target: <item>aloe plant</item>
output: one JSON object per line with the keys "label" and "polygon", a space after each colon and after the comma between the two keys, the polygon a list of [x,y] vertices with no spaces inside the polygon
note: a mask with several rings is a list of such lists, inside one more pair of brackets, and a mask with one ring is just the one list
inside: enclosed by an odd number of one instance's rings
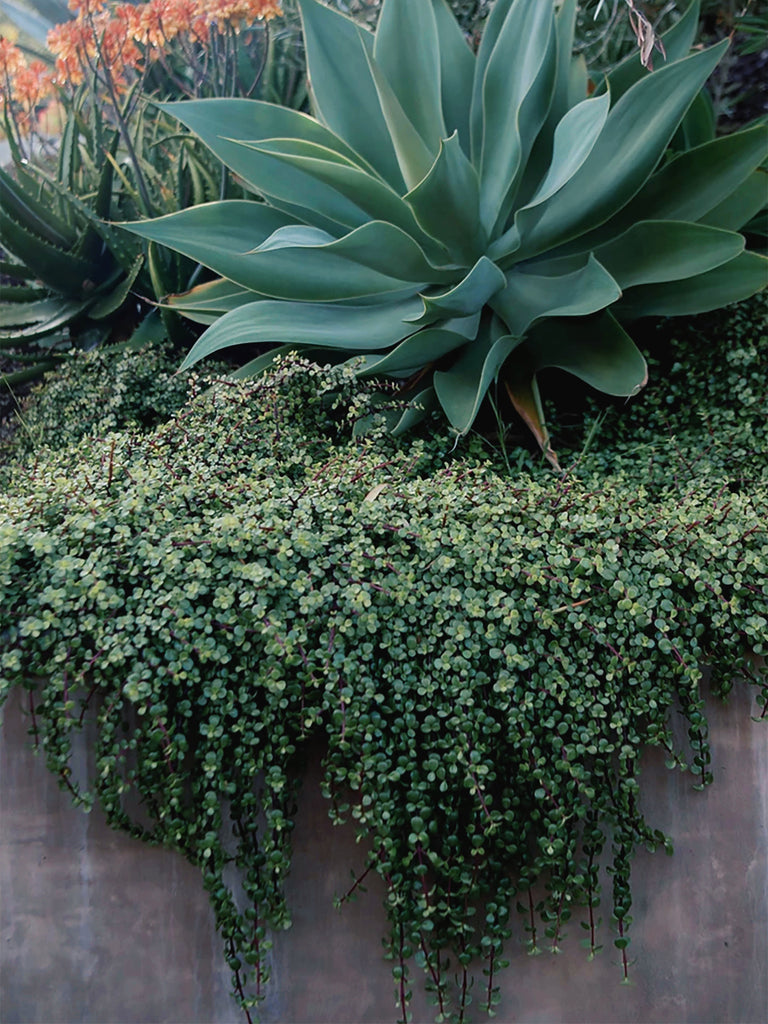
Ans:
{"label": "aloe plant", "polygon": [[[557,366],[609,395],[635,395],[647,381],[646,362],[624,326],[637,317],[702,312],[749,296],[766,284],[768,260],[746,249],[740,230],[760,206],[755,177],[768,149],[768,131],[763,125],[695,146],[669,160],[668,147],[728,43],[689,54],[698,20],[698,1],[663,38],[667,61],[649,73],[634,54],[613,69],[592,94],[584,62],[572,57],[576,0],[497,0],[475,55],[444,0],[384,0],[375,35],[317,0],[300,0],[315,117],[254,100],[209,100],[167,105],[262,201],[213,202],[129,227],[133,232],[190,256],[221,276],[170,301],[173,307],[209,326],[186,357],[185,367],[226,347],[257,342],[336,353],[337,358],[360,358],[361,373],[398,377],[412,406],[391,426],[399,431],[439,405],[458,436],[468,432],[492,383],[500,383],[551,459],[538,385],[540,370]],[[244,370],[255,372],[267,362],[262,357]]]}

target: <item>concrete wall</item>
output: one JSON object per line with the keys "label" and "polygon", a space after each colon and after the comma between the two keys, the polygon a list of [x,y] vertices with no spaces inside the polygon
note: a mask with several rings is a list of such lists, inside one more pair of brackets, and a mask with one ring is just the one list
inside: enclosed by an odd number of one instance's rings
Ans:
{"label": "concrete wall", "polygon": [[[5,708],[0,754],[0,1018],[5,1024],[240,1024],[244,1019],[229,998],[230,981],[199,877],[178,855],[146,846],[107,829],[97,811],[88,816],[74,809],[29,746],[16,697]],[[768,728],[750,721],[750,695],[740,690],[727,708],[712,705],[714,785],[705,793],[692,792],[689,779],[665,771],[659,759],[647,765],[646,805],[653,825],[669,830],[675,838],[676,856],[639,854],[635,866],[631,986],[623,986],[607,929],[604,952],[591,964],[579,946],[582,930],[572,921],[560,956],[528,957],[520,942],[510,944],[512,966],[501,976],[503,998],[497,1020],[547,1024],[719,1024],[763,1024],[768,1018]],[[381,959],[382,889],[374,877],[367,894],[337,914],[332,897],[348,888],[350,867],[360,867],[364,856],[349,831],[329,826],[322,800],[307,792],[300,807],[289,899],[294,911],[294,929],[276,937],[268,998],[261,1015],[265,1024],[388,1024],[398,1018],[388,964]],[[412,1006],[415,1022],[432,1020],[423,993],[416,992]]]}

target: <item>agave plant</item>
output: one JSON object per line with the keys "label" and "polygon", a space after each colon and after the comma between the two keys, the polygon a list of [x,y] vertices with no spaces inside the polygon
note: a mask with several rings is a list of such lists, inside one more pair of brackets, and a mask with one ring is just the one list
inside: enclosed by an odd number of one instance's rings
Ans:
{"label": "agave plant", "polygon": [[[398,377],[412,406],[394,427],[399,430],[439,405],[458,435],[468,432],[493,381],[502,386],[545,450],[549,451],[537,380],[542,368],[559,367],[609,395],[634,395],[647,381],[646,363],[623,324],[642,315],[702,312],[748,296],[766,284],[768,260],[746,249],[740,229],[764,201],[760,166],[768,150],[768,131],[763,125],[693,147],[670,160],[669,145],[728,43],[689,54],[698,20],[698,1],[663,38],[667,61],[651,74],[633,54],[593,89],[583,62],[572,55],[576,0],[496,0],[476,55],[472,52],[445,0],[384,0],[375,34],[315,0],[300,0],[315,117],[258,101],[209,100],[167,105],[262,201],[213,202],[130,227],[133,231],[197,260],[222,276],[170,301],[175,308],[209,325],[185,359],[186,367],[225,347],[255,342],[335,352],[338,358],[361,357],[361,373]],[[256,372],[265,363],[263,357],[245,369]]]}

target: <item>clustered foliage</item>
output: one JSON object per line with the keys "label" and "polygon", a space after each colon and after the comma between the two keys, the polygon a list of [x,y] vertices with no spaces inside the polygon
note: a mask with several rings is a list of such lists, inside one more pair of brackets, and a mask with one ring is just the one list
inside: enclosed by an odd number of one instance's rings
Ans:
{"label": "clustered foliage", "polygon": [[18,457],[28,457],[44,448],[64,448],[86,435],[101,436],[116,430],[133,429],[147,430],[168,419],[184,405],[188,396],[189,378],[176,372],[178,361],[169,345],[124,350],[117,345],[84,352],[74,350],[68,353],[55,372],[49,374],[34,390],[17,413],[17,426],[12,445],[13,454]]}
{"label": "clustered foliage", "polygon": [[[266,979],[270,929],[288,926],[291,912],[284,899],[303,750],[320,737],[326,748],[323,786],[333,821],[350,821],[367,842],[366,864],[386,881],[389,943],[402,1018],[407,1019],[411,966],[423,967],[441,1019],[466,1019],[471,971],[484,974],[472,990],[477,1003],[492,1012],[506,944],[524,937],[531,948],[557,948],[565,931],[582,925],[591,955],[604,943],[599,915],[609,916],[626,973],[631,911],[630,860],[638,844],[671,845],[638,808],[641,754],[648,745],[667,750],[669,768],[688,769],[699,787],[711,779],[701,668],[708,664],[715,692],[724,696],[740,672],[755,683],[764,707],[767,681],[753,669],[749,652],[765,656],[768,596],[768,437],[762,424],[746,451],[750,410],[763,415],[768,332],[763,299],[733,318],[693,373],[683,378],[677,362],[695,365],[697,323],[674,346],[669,388],[637,407],[633,429],[642,439],[583,449],[563,478],[530,466],[510,478],[475,437],[453,456],[446,438],[395,440],[381,432],[351,440],[350,424],[371,408],[351,368],[319,369],[289,358],[255,383],[218,382],[152,434],[119,433],[83,441],[26,469],[0,499],[0,701],[17,685],[28,690],[31,732],[53,770],[81,803],[99,802],[112,824],[180,850],[202,870],[243,1006],[254,1005]],[[92,721],[97,735],[93,779],[76,780],[70,762],[73,736]],[[232,861],[239,869],[246,901],[238,903],[226,880]],[[601,910],[601,862],[612,875],[610,910]],[[676,742],[670,722],[680,713],[688,724],[688,744]],[[142,799],[141,821],[126,810],[131,791]],[[730,433],[737,455],[733,472],[726,451]],[[647,441],[637,420],[650,409]]]}
{"label": "clustered foliage", "polygon": [[[175,310],[208,326],[187,355],[186,367],[225,348],[257,343],[277,351],[298,346],[320,359],[356,359],[360,374],[395,379],[411,407],[390,423],[396,434],[439,407],[458,436],[468,433],[495,386],[525,422],[553,463],[538,380],[541,373],[555,366],[608,395],[634,396],[647,382],[647,367],[627,328],[644,316],[700,313],[747,297],[765,286],[768,263],[742,231],[765,204],[764,162],[768,153],[768,128],[759,125],[718,140],[702,90],[728,43],[690,53],[698,22],[699,0],[658,41],[667,61],[652,74],[646,70],[655,36],[635,14],[643,49],[595,81],[574,50],[576,1],[496,0],[475,54],[445,0],[384,0],[375,34],[317,0],[297,0],[302,14],[314,118],[259,101],[206,99],[165,106],[260,199],[208,203],[124,227],[208,267],[221,277],[168,300]],[[262,371],[269,357],[247,363],[242,374]]]}

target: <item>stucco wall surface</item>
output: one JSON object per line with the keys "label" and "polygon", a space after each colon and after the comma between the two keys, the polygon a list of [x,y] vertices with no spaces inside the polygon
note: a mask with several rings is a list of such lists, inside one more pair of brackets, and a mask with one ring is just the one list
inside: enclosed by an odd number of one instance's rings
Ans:
{"label": "stucco wall surface", "polygon": [[[107,829],[97,810],[88,816],[74,809],[30,748],[18,696],[6,703],[0,746],[0,1022],[6,1024],[240,1024],[244,1020],[229,996],[230,980],[198,873],[173,852],[151,848]],[[692,792],[690,779],[665,770],[660,759],[651,758],[645,768],[645,805],[652,825],[670,831],[675,841],[675,857],[640,853],[635,862],[631,985],[624,987],[608,929],[603,930],[605,949],[593,963],[587,963],[576,918],[570,924],[561,955],[527,956],[520,933],[510,947],[511,967],[501,975],[502,1001],[496,1020],[506,1024],[764,1024],[768,1019],[768,727],[751,722],[750,694],[738,688],[727,708],[711,703],[715,784],[703,793]],[[275,937],[269,995],[260,1015],[264,1024],[389,1024],[398,1018],[389,966],[380,956],[385,925],[378,879],[371,879],[367,894],[337,913],[332,898],[350,886],[350,869],[359,869],[365,857],[350,831],[331,827],[317,790],[318,766],[310,772],[298,813],[294,865],[287,893],[294,912],[294,928]],[[416,991],[412,1005],[415,1022],[432,1020],[424,994]],[[488,1019],[476,1008],[473,1020]]]}

